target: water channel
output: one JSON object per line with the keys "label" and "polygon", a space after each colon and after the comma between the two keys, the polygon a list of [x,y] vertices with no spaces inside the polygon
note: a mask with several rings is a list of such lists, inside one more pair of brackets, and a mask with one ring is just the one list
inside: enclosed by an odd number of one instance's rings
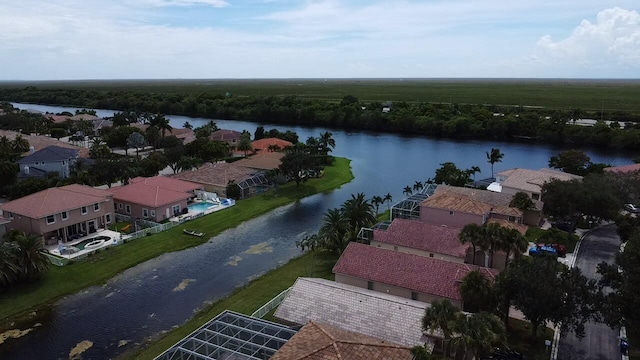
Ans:
{"label": "water channel", "polygon": [[[368,197],[390,193],[396,201],[401,199],[403,187],[432,177],[441,162],[452,161],[463,169],[476,165],[483,171],[478,177],[489,177],[492,171],[484,153],[495,146],[505,154],[503,161],[495,165],[496,171],[517,167],[538,169],[547,166],[548,159],[564,148],[547,145],[478,141],[455,141],[331,129],[337,145],[333,154],[351,159],[355,180],[328,194],[317,194],[244,223],[238,227],[226,231],[198,247],[161,256],[132,268],[113,278],[106,285],[92,287],[58,301],[42,324],[22,338],[0,345],[0,357],[10,359],[49,359],[68,358],[70,350],[85,339],[94,343],[82,356],[86,358],[111,358],[151,336],[184,322],[205,305],[228,294],[235,288],[299,254],[294,242],[319,228],[323,211],[337,207],[353,193],[364,192]],[[302,141],[328,129],[265,124],[241,121],[215,120],[220,128],[254,132],[257,126],[296,131]],[[588,150],[593,161],[617,165],[630,163],[635,154],[618,153]],[[13,104],[19,108],[53,112],[69,111],[74,112],[76,108],[23,104]],[[210,120],[169,115],[172,127],[180,127],[188,120],[195,128]],[[98,110],[98,116],[110,116],[114,111]]]}

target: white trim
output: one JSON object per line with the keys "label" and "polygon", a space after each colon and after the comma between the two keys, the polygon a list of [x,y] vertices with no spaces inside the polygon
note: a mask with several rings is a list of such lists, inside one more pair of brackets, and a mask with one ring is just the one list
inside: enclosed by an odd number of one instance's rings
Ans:
{"label": "white trim", "polygon": [[92,206],[94,207],[94,212],[96,212],[100,211],[100,203],[96,203]]}
{"label": "white trim", "polygon": [[83,206],[79,209],[81,209],[81,215],[86,215],[88,214],[88,210],[87,206]]}
{"label": "white trim", "polygon": [[69,216],[68,211],[65,211],[61,212],[60,216],[62,221],[65,221],[69,219]]}
{"label": "white trim", "polygon": [[125,204],[125,211],[127,214],[131,214],[131,206],[127,204],[126,206]]}
{"label": "white trim", "polygon": [[105,216],[105,222],[106,224],[110,224],[112,222],[112,218],[111,213],[106,213]]}
{"label": "white trim", "polygon": [[[45,217],[45,219],[46,225],[50,225],[56,223],[56,216],[54,213],[53,215],[49,215]],[[53,217],[53,221],[49,222],[49,217]]]}
{"label": "white trim", "polygon": [[149,216],[149,210],[146,208],[142,208],[142,217],[144,218],[148,218]]}
{"label": "white trim", "polygon": [[154,218],[155,218],[156,214],[156,211],[154,210],[150,210],[150,216]]}

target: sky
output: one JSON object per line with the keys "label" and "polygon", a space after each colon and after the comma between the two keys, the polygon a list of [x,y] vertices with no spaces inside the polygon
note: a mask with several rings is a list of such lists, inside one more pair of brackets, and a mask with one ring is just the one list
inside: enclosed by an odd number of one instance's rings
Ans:
{"label": "sky", "polygon": [[258,78],[640,78],[640,0],[605,1],[597,0],[395,0],[113,0],[0,0],[0,80],[151,79]]}

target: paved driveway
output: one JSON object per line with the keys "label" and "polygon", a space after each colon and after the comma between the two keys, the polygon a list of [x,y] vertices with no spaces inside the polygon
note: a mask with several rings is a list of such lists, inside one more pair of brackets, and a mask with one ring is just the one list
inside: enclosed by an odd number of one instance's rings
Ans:
{"label": "paved driveway", "polygon": [[[621,358],[618,339],[619,329],[613,330],[602,323],[587,323],[585,331],[585,336],[581,341],[572,334],[561,334],[557,360],[617,360]],[[584,238],[577,256],[576,265],[587,278],[594,279],[600,276],[596,274],[597,266],[600,262],[614,263],[616,254],[619,250],[620,240],[617,234],[615,225],[607,225],[593,231]]]}

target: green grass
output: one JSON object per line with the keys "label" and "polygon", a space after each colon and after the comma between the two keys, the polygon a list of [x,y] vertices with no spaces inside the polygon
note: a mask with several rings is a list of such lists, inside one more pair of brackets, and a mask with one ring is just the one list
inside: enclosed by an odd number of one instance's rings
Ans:
{"label": "green grass", "polygon": [[514,319],[509,319],[508,343],[510,348],[521,353],[529,360],[548,360],[550,356],[550,352],[547,351],[544,344],[545,340],[552,340],[554,334],[553,330],[543,326],[543,331],[538,328],[538,335],[535,339],[531,337],[531,323]]}
{"label": "green grass", "polygon": [[[137,239],[127,243],[98,253],[85,260],[62,267],[52,266],[42,279],[35,283],[19,286],[0,296],[0,319],[23,318],[27,313],[51,303],[62,296],[74,293],[86,287],[102,283],[121,272],[138,264],[168,252],[177,251],[198,245],[227,229],[235,227],[245,221],[268,212],[273,209],[319,192],[325,192],[337,188],[353,179],[349,159],[336,158],[333,165],[326,168],[324,177],[317,179],[311,179],[297,187],[294,182],[281,186],[275,191],[270,191],[250,199],[238,201],[234,207],[202,217],[164,232]],[[182,234],[184,227],[208,234],[204,239]],[[5,321],[6,327],[11,321]]]}
{"label": "green grass", "polygon": [[224,94],[229,91],[236,96],[284,96],[289,95],[333,101],[340,101],[344,95],[352,95],[364,101],[397,101],[418,102],[539,106],[566,110],[578,108],[593,111],[612,111],[616,110],[640,112],[640,104],[637,100],[637,95],[640,91],[640,82],[633,80],[622,81],[618,80],[520,79],[366,79],[325,79],[227,80],[116,80],[0,82],[0,88],[22,88],[30,85],[46,89],[81,89],[101,91],[142,91],[152,93],[175,93],[184,95],[201,93]]}
{"label": "green grass", "polygon": [[108,228],[113,231],[122,231],[122,228],[125,226],[131,224],[128,222],[117,222],[115,223],[110,225]]}
{"label": "green grass", "polygon": [[146,348],[139,350],[133,350],[120,356],[119,358],[152,359],[201,326],[226,309],[250,315],[252,313],[281,292],[292,285],[299,276],[308,276],[319,277],[334,280],[332,269],[339,256],[325,253],[316,255],[315,259],[312,253],[307,253],[302,256],[291,260],[286,264],[267,273],[241,288],[235,290],[233,294],[216,302],[199,313],[182,325],[165,334],[151,343]]}

